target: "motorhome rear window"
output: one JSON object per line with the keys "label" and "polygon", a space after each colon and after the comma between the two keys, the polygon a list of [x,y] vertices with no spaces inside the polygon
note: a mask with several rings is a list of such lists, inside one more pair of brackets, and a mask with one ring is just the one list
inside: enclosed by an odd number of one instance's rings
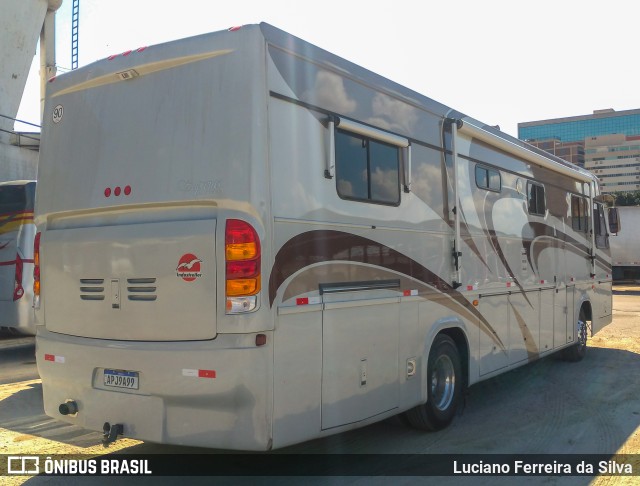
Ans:
{"label": "motorhome rear window", "polygon": [[545,191],[544,186],[532,182],[528,182],[527,192],[528,196],[528,209],[530,214],[544,216],[546,212]]}
{"label": "motorhome rear window", "polygon": [[484,166],[476,165],[475,171],[476,185],[480,188],[496,192],[500,192],[501,188],[501,177],[499,171]]}
{"label": "motorhome rear window", "polygon": [[391,205],[398,205],[400,201],[400,148],[365,136],[337,129],[335,135],[335,163],[338,195],[345,199]]}
{"label": "motorhome rear window", "polygon": [[26,191],[24,186],[0,186],[0,214],[18,211],[25,211],[27,204],[27,198]]}

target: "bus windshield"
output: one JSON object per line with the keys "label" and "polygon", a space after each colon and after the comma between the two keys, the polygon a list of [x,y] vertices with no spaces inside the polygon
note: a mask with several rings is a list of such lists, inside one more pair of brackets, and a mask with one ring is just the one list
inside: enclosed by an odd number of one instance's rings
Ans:
{"label": "bus windshield", "polygon": [[19,186],[0,186],[0,214],[3,214],[26,210],[31,208],[27,208],[27,196],[24,184]]}

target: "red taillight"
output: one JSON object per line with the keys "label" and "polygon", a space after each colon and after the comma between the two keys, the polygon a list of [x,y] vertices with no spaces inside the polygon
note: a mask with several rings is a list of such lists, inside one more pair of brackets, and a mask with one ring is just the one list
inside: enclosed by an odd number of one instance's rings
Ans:
{"label": "red taillight", "polygon": [[229,281],[229,279],[248,278],[256,276],[260,273],[259,260],[252,260],[248,261],[235,261],[227,262],[226,269],[226,277]]}
{"label": "red taillight", "polygon": [[261,248],[259,238],[256,231],[249,223],[239,220],[231,219],[226,222],[225,237],[226,290],[227,304],[227,310],[232,313],[253,310],[257,302],[255,297],[261,289]]}
{"label": "red taillight", "polygon": [[[255,251],[259,256],[260,250],[260,243],[257,234],[251,225],[244,221],[231,219],[227,221],[225,239],[228,259],[233,259],[237,260],[242,259],[236,252],[240,250],[247,252]],[[245,253],[244,257],[251,257],[251,254]],[[231,250],[232,254],[229,253]]]}
{"label": "red taillight", "polygon": [[20,256],[16,253],[15,270],[15,276],[14,289],[13,300],[16,301],[20,299],[24,294],[24,290],[22,285],[23,273],[23,261]]}
{"label": "red taillight", "polygon": [[40,239],[42,233],[38,232],[35,237],[34,242],[34,281],[33,285],[34,299],[34,307],[37,308],[39,307],[40,290]]}

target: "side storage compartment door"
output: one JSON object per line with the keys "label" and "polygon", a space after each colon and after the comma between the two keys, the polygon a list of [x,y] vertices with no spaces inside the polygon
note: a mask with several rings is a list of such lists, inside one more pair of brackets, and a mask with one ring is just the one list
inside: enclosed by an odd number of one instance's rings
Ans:
{"label": "side storage compartment door", "polygon": [[352,292],[325,292],[323,297],[324,303],[322,337],[322,430],[360,421],[398,407],[399,396],[398,361],[399,297],[389,297],[390,292],[382,290],[364,290]]}
{"label": "side storage compartment door", "polygon": [[479,341],[480,345],[479,355],[480,363],[480,376],[484,375],[508,366],[509,362],[509,329],[508,294],[500,294],[502,295],[481,296],[478,308],[480,312],[491,325],[491,329],[487,329],[479,323],[480,337]]}

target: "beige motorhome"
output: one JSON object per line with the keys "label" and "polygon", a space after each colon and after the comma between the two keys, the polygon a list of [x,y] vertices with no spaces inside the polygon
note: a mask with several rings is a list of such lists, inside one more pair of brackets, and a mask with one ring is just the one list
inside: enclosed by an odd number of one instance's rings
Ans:
{"label": "beige motorhome", "polygon": [[447,426],[454,417],[464,388],[557,351],[574,361],[585,355],[587,337],[611,321],[611,264],[597,180],[589,173],[550,156],[482,123],[266,24],[259,24],[172,42],[114,56],[52,80],[48,85],[36,207],[38,232],[37,357],[47,415],[88,429],[104,431],[106,444],[121,435],[155,442],[247,450],[268,450],[359,427],[401,413],[416,427],[433,430]]}

